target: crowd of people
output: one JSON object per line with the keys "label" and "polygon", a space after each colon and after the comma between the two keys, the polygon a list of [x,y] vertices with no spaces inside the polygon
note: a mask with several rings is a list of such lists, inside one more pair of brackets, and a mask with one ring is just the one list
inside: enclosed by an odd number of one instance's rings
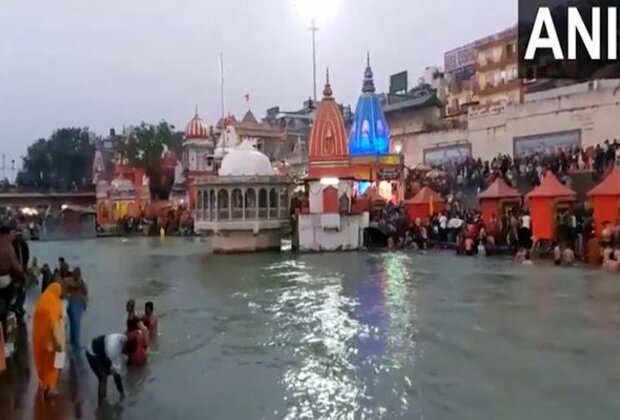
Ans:
{"label": "crowd of people", "polygon": [[[137,314],[133,300],[127,303],[126,332],[97,336],[86,350],[82,347],[81,334],[82,317],[88,306],[89,292],[80,267],[71,267],[63,257],[58,258],[58,264],[53,271],[48,264],[39,265],[36,257],[29,266],[30,252],[28,244],[19,231],[14,232],[7,226],[1,226],[0,231],[0,376],[7,367],[7,362],[23,350],[16,345],[17,330],[26,328],[26,312],[25,308],[26,292],[40,284],[41,293],[34,306],[32,317],[32,352],[41,391],[46,400],[57,395],[59,373],[65,366],[67,349],[77,356],[84,350],[90,368],[98,379],[98,398],[107,398],[107,378],[112,375],[119,393],[124,398],[122,375],[124,366],[137,367],[148,363],[148,344],[157,338],[157,319],[153,302],[146,302],[143,314]],[[68,326],[68,339],[65,334]]]}
{"label": "crowd of people", "polygon": [[[570,188],[570,173],[574,171],[593,171],[596,179],[602,179],[620,159],[620,139],[604,140],[602,145],[584,149],[577,147],[564,148],[558,147],[550,151],[536,150],[525,156],[515,158],[500,155],[490,161],[468,158],[462,160],[445,162],[432,168],[424,165],[411,169],[407,181],[407,197],[411,197],[426,185],[443,196],[444,208],[425,219],[409,219],[406,204],[387,203],[378,219],[380,230],[387,232],[389,249],[412,248],[426,248],[431,244],[442,247],[454,246],[459,254],[466,255],[482,254],[487,255],[501,251],[515,254],[518,262],[529,261],[535,245],[531,234],[532,220],[525,206],[515,205],[502,214],[493,215],[489,220],[484,220],[477,208],[477,196],[500,176],[508,185],[525,192],[539,185],[545,173],[551,171]],[[575,206],[556,215],[556,241],[550,246],[557,262],[570,265],[577,257],[586,260],[604,255],[592,248],[590,239],[594,238],[594,220],[592,210],[584,206]],[[605,266],[616,267],[614,246],[604,254]]]}
{"label": "crowd of people", "polygon": [[520,179],[529,188],[539,185],[546,170],[550,170],[561,180],[569,182],[568,174],[573,171],[593,171],[597,179],[601,178],[614,163],[620,152],[620,139],[606,140],[601,144],[587,148],[575,147],[559,147],[549,150],[536,150],[518,157],[512,157],[508,155],[499,155],[488,162],[470,157],[464,159],[447,161],[441,164],[433,166],[433,177],[427,177],[428,173],[423,166],[421,170],[412,169],[408,183],[424,183],[445,196],[461,191],[473,189],[479,192],[483,190],[500,175],[511,187],[518,188]]}

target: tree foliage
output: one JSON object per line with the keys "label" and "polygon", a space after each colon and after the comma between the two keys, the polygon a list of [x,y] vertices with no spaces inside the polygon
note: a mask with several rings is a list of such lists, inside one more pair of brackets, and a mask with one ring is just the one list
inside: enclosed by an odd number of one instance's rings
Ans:
{"label": "tree foliage", "polygon": [[91,165],[94,149],[92,145],[95,140],[95,136],[87,130],[76,128],[63,128],[54,132],[49,139],[39,139],[27,149],[27,153],[23,160],[23,165],[16,179],[18,186],[43,190],[58,190],[81,189],[90,184],[92,177],[92,169]]}
{"label": "tree foliage", "polygon": [[[43,190],[57,190],[62,191],[85,188],[92,184],[92,167],[95,151],[95,144],[100,143],[101,138],[86,130],[77,128],[63,128],[54,132],[49,139],[39,139],[29,147],[23,161],[22,170],[18,173],[16,181],[19,187]],[[114,135],[107,139],[111,141],[114,154],[121,157],[126,164],[143,170],[148,177],[152,199],[168,199],[174,180],[174,172],[162,167],[162,156],[167,148],[179,157],[182,152],[183,133],[176,131],[174,126],[163,121],[156,125],[144,123],[132,128],[127,135]],[[109,158],[105,163],[107,171],[114,162]]]}
{"label": "tree foliage", "polygon": [[132,128],[128,136],[118,141],[115,147],[118,154],[131,166],[142,169],[149,178],[149,187],[152,198],[164,200],[169,198],[174,180],[174,172],[162,167],[162,157],[166,149],[174,152],[176,156],[180,155],[182,146],[183,134],[175,131],[174,126],[163,121],[157,125],[142,123],[136,127]]}

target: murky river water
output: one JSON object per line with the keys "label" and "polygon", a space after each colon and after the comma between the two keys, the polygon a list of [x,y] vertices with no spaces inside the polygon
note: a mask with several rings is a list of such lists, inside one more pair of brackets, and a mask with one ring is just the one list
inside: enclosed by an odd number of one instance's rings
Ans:
{"label": "murky river water", "polygon": [[33,254],[53,264],[61,254],[72,264],[81,265],[93,297],[83,322],[83,343],[100,334],[122,330],[125,299],[153,300],[160,315],[160,338],[147,368],[128,374],[129,397],[119,406],[110,382],[111,404],[96,409],[94,378],[79,358],[63,375],[63,398],[45,407],[35,395],[36,380],[28,374],[25,360],[0,381],[0,418],[19,419],[119,418],[126,419],[445,419],[619,419],[620,411],[620,278],[595,271],[541,267],[520,267],[501,259],[460,258],[448,253],[351,253],[304,255],[277,253],[236,256],[206,255],[204,242],[178,239],[134,239],[127,243],[113,240],[32,244]]}

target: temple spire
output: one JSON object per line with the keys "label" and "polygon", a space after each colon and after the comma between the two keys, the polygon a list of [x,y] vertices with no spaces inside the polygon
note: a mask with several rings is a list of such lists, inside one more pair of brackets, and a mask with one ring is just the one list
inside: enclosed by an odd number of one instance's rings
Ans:
{"label": "temple spire", "polygon": [[323,92],[324,98],[331,98],[333,93],[331,87],[329,77],[329,67],[327,67],[326,72],[326,83]]}
{"label": "temple spire", "polygon": [[362,92],[365,93],[375,93],[374,78],[373,72],[370,63],[370,54],[371,53],[367,52],[367,66],[364,73],[364,78]]}
{"label": "temple spire", "polygon": [[198,114],[198,106],[196,103],[195,108],[195,115],[197,118]]}

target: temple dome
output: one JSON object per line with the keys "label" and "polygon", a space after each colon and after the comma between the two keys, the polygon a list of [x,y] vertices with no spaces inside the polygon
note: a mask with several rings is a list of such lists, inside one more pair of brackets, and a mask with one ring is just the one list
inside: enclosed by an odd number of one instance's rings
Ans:
{"label": "temple dome", "polygon": [[219,171],[219,176],[274,176],[275,172],[268,157],[264,154],[257,150],[246,141],[245,141],[226,155],[222,161],[221,167]]}
{"label": "temple dome", "polygon": [[350,132],[348,147],[350,155],[384,155],[389,153],[389,128],[382,108],[379,99],[375,93],[373,74],[368,56],[366,69],[364,73],[364,80],[362,89],[362,93],[359,98],[355,112],[355,119]]}
{"label": "temple dome", "polygon": [[196,111],[195,115],[189,122],[186,127],[185,132],[185,140],[200,140],[209,138],[209,129],[202,119],[201,119]]}

